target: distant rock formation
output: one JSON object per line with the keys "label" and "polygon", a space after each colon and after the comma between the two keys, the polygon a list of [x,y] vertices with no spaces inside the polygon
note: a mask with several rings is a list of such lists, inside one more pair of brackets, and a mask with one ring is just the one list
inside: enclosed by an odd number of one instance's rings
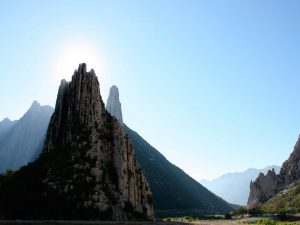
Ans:
{"label": "distant rock formation", "polygon": [[281,191],[289,185],[295,181],[300,178],[300,135],[295,146],[294,145],[294,150],[286,161],[284,162],[278,175],[277,176],[274,170],[270,171],[265,175],[261,173],[255,181],[250,183],[250,192],[247,205],[250,208],[254,208],[260,203],[266,202],[268,200],[272,197],[277,193]]}
{"label": "distant rock formation", "polygon": [[121,103],[119,99],[119,93],[118,89],[114,84],[110,89],[109,95],[106,106],[107,111],[117,119],[123,127],[123,121],[122,114]]}
{"label": "distant rock formation", "polygon": [[[99,90],[99,83],[94,71],[86,72],[86,64],[80,64],[79,68],[75,71],[71,82],[62,80],[58,93],[55,110],[51,119],[48,129],[44,147],[39,159],[27,167],[23,167],[11,177],[0,178],[0,215],[9,218],[14,214],[13,218],[56,219],[111,219],[116,220],[139,219],[153,219],[154,215],[152,201],[152,195],[147,181],[141,169],[137,163],[133,147],[120,123],[106,111]],[[23,196],[17,185],[11,185],[11,181],[20,182],[24,180],[20,185],[27,187],[27,196]],[[31,174],[36,174],[32,178]],[[21,205],[21,210],[17,205]]]}
{"label": "distant rock formation", "polygon": [[250,168],[244,171],[240,172],[228,173],[221,176],[212,180],[200,180],[199,182],[211,191],[217,195],[221,197],[228,202],[235,204],[240,205],[246,206],[250,191],[249,183],[257,178],[260,173],[266,174],[270,170],[274,169],[277,174],[279,173],[281,167],[273,165],[265,168],[261,169]]}
{"label": "distant rock formation", "polygon": [[8,133],[17,121],[12,121],[8,118],[3,119],[0,123],[0,144],[1,142],[1,141],[3,137],[4,136]]}
{"label": "distant rock formation", "polygon": [[42,106],[36,101],[34,101],[29,109],[20,120],[15,121],[11,121],[7,118],[0,122],[0,174],[10,169],[15,170],[35,160],[42,150],[43,146],[43,143],[50,119],[53,112],[53,108],[49,106]]}
{"label": "distant rock formation", "polygon": [[[223,214],[232,210],[231,206],[226,202],[208,190],[192,178],[182,170],[168,161],[163,155],[146,141],[137,133],[124,124],[123,126],[134,146],[137,158],[141,166],[150,185],[153,196],[153,202],[156,214],[161,217],[172,216],[184,216],[189,215],[194,216],[206,214]],[[111,107],[107,109],[114,117],[118,118],[118,115],[122,112],[121,105],[118,98],[111,97],[111,92],[113,96],[119,96],[118,89],[114,86],[113,86],[110,93],[106,107]]]}
{"label": "distant rock formation", "polygon": [[282,168],[280,172],[279,181],[279,188],[282,188],[290,184],[295,181],[295,180],[300,178],[300,135],[294,147],[294,151],[290,154],[289,158],[283,163]]}
{"label": "distant rock formation", "polygon": [[248,207],[251,208],[255,207],[259,202],[264,202],[266,201],[274,195],[277,191],[278,183],[278,178],[273,168],[271,171],[270,169],[266,175],[262,174],[261,172],[255,181],[256,182],[251,181],[250,186],[250,192],[248,202]]}

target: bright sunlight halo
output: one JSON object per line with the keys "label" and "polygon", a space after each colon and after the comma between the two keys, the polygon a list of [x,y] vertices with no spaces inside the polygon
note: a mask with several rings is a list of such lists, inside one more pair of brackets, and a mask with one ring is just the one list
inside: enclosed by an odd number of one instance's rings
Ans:
{"label": "bright sunlight halo", "polygon": [[73,74],[75,69],[77,69],[80,63],[86,63],[88,72],[92,67],[97,74],[101,73],[100,68],[101,70],[101,60],[100,58],[90,45],[83,43],[69,43],[61,48],[57,57],[55,57],[54,62],[53,80],[56,84],[63,79],[70,80]]}

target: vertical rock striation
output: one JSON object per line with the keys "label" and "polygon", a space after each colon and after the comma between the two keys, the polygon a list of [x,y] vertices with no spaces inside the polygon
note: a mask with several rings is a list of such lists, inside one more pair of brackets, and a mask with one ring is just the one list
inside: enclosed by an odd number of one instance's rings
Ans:
{"label": "vertical rock striation", "polygon": [[[132,216],[145,214],[149,219],[153,218],[152,198],[149,186],[136,160],[133,147],[122,127],[105,109],[104,104],[101,98],[99,88],[99,83],[94,71],[86,72],[86,64],[81,64],[78,69],[74,74],[70,83],[63,80],[59,89],[55,111],[50,123],[44,148],[44,152],[49,152],[70,151],[71,168],[72,168],[70,180],[64,178],[62,183],[57,177],[56,170],[49,169],[47,183],[54,188],[63,186],[62,191],[72,193],[75,188],[74,183],[79,182],[83,179],[86,183],[91,185],[90,190],[82,190],[82,193],[85,197],[77,203],[84,207],[91,207],[101,212],[112,213],[112,219],[127,219]],[[115,99],[118,100],[117,89],[112,89]]]}
{"label": "vertical rock striation", "polygon": [[[153,219],[154,215],[152,201],[152,193],[140,167],[137,163],[133,147],[119,122],[106,111],[99,90],[99,83],[94,71],[86,72],[86,64],[80,64],[74,74],[70,83],[62,79],[59,89],[55,109],[50,121],[42,154],[38,160],[17,172],[13,177],[18,177],[17,181],[27,176],[23,185],[29,188],[28,194],[35,193],[32,197],[19,195],[12,192],[11,196],[7,193],[14,188],[7,190],[6,186],[10,179],[1,181],[0,176],[0,215],[13,215],[17,214],[18,218],[25,218],[19,211],[10,212],[16,209],[14,201],[24,203],[21,212],[35,205],[40,205],[25,214],[26,218],[71,219],[111,219],[116,220],[139,219]],[[25,202],[28,197],[32,202]],[[38,190],[31,191],[38,186]],[[36,174],[33,178],[30,174]]]}
{"label": "vertical rock striation", "polygon": [[122,114],[121,103],[119,99],[119,91],[118,89],[114,84],[110,89],[109,95],[106,106],[107,111],[119,121],[122,126],[123,126],[123,121]]}
{"label": "vertical rock striation", "polygon": [[250,186],[250,192],[248,200],[248,207],[251,208],[255,207],[260,202],[264,202],[268,200],[270,198],[276,193],[278,185],[278,179],[274,169],[271,170],[270,169],[266,175],[262,174],[261,172],[255,181],[256,182],[251,181]]}
{"label": "vertical rock striation", "polygon": [[276,175],[275,171],[269,171],[266,175],[260,174],[255,181],[250,183],[250,194],[248,200],[247,206],[250,208],[254,208],[260,203],[266,202],[269,199],[295,181],[300,178],[300,135],[294,147],[293,151],[287,160],[284,162],[278,175]]}

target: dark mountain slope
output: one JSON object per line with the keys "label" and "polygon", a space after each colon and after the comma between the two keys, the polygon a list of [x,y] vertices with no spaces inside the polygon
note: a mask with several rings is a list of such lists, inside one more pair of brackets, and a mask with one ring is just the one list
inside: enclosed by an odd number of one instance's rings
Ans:
{"label": "dark mountain slope", "polygon": [[153,194],[153,200],[157,215],[162,216],[196,215],[205,214],[221,214],[229,212],[232,208],[228,203],[208,190],[188,175],[182,170],[168,161],[162,154],[147,142],[137,133],[124,124],[124,128],[133,144],[135,149],[137,158],[143,169]]}

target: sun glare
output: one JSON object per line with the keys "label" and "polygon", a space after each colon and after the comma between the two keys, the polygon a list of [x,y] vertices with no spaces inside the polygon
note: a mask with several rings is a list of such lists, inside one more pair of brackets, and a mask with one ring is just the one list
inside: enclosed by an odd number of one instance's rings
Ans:
{"label": "sun glare", "polygon": [[54,72],[54,82],[56,83],[63,79],[70,80],[73,74],[75,69],[77,69],[80,63],[86,63],[88,72],[92,67],[96,72],[97,74],[101,73],[101,60],[99,56],[92,46],[87,43],[78,42],[80,43],[69,43],[63,46],[58,52],[58,56],[54,60],[54,65],[55,63],[53,74]]}

